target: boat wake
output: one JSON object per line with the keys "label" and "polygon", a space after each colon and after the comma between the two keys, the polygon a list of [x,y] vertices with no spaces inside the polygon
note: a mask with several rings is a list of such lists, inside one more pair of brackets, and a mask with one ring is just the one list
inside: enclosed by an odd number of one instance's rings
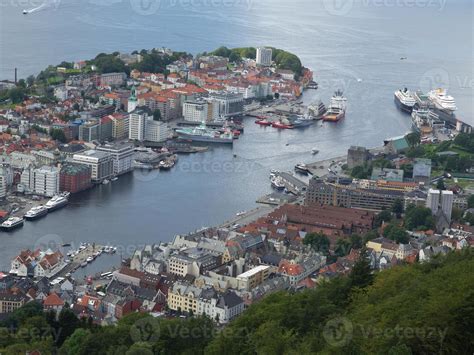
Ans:
{"label": "boat wake", "polygon": [[40,11],[44,9],[51,8],[57,9],[61,1],[62,0],[46,0],[39,6],[31,9],[25,10],[24,9],[24,14],[29,14],[34,13]]}

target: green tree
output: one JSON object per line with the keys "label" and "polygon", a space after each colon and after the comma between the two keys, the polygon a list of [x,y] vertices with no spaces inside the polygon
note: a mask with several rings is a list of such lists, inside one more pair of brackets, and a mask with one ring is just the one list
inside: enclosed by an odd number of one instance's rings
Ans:
{"label": "green tree", "polygon": [[340,238],[340,239],[337,240],[334,252],[335,252],[336,256],[341,257],[346,256],[350,251],[352,247],[352,245],[350,241],[349,240]]}
{"label": "green tree", "polygon": [[400,216],[403,212],[404,208],[404,204],[402,199],[396,199],[393,204],[391,209],[392,213],[397,214],[395,215]]}
{"label": "green tree", "polygon": [[54,128],[50,130],[50,136],[55,140],[57,140],[61,142],[62,143],[67,143],[68,140],[67,139],[63,130]]}
{"label": "green tree", "polygon": [[361,236],[357,234],[352,234],[350,237],[351,248],[358,249],[362,248],[363,244],[363,240]]}
{"label": "green tree", "polygon": [[409,241],[409,236],[405,229],[397,225],[398,224],[391,223],[385,227],[383,232],[384,236],[390,239],[395,241],[396,243],[407,244]]}
{"label": "green tree", "polygon": [[435,225],[431,209],[424,207],[417,207],[410,205],[406,210],[404,219],[405,225],[408,230],[423,230],[434,229]]}
{"label": "green tree", "polygon": [[436,188],[439,190],[445,190],[446,188],[444,181],[444,179],[440,178],[437,182]]}
{"label": "green tree", "polygon": [[470,195],[467,200],[468,206],[468,208],[474,208],[474,195]]}
{"label": "green tree", "polygon": [[363,250],[359,259],[355,264],[349,276],[351,288],[357,287],[358,288],[363,288],[368,286],[373,283],[374,276],[373,276],[369,261],[366,254],[366,250]]}
{"label": "green tree", "polygon": [[161,115],[161,111],[158,109],[157,109],[153,111],[153,120],[158,121],[160,121],[162,119]]}
{"label": "green tree", "polygon": [[410,147],[414,147],[420,144],[420,142],[421,136],[419,132],[413,132],[406,135],[406,139]]}
{"label": "green tree", "polygon": [[391,221],[392,219],[392,215],[390,211],[388,210],[383,210],[375,216],[374,223],[375,227],[379,227],[382,226],[383,223],[387,223]]}
{"label": "green tree", "polygon": [[305,237],[303,241],[304,244],[309,246],[314,250],[317,252],[321,252],[323,254],[328,254],[329,250],[330,242],[326,235],[322,233],[308,233]]}

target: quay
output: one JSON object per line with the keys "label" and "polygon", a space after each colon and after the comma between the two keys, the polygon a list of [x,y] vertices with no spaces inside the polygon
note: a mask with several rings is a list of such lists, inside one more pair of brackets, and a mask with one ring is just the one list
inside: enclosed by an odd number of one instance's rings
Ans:
{"label": "quay", "polygon": [[269,205],[276,206],[283,204],[291,203],[296,201],[296,196],[287,194],[271,193],[272,194],[265,195],[261,197],[256,200],[256,203]]}
{"label": "quay", "polygon": [[281,177],[287,191],[297,196],[305,192],[308,186],[309,185],[297,178],[293,175],[291,173],[283,172],[276,172],[275,175]]}
{"label": "quay", "polygon": [[99,250],[102,251],[104,247],[100,245],[94,244],[88,244],[86,248],[78,252],[78,254],[74,256],[68,258],[72,261],[66,265],[63,269],[49,279],[54,279],[58,277],[65,277],[65,274],[72,273],[81,267],[81,263],[82,264],[86,262],[87,258],[92,257],[95,259],[95,255]]}
{"label": "quay", "polygon": [[256,208],[246,212],[242,216],[237,216],[225,222],[217,228],[228,228],[237,229],[236,226],[240,227],[248,224],[262,217],[275,210],[276,208],[275,206],[263,205],[265,206],[260,206]]}

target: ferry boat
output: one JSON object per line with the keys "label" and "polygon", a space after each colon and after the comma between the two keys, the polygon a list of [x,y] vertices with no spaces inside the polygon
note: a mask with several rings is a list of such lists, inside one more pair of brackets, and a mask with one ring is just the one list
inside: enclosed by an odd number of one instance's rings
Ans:
{"label": "ferry boat", "polygon": [[329,107],[327,111],[323,116],[323,121],[333,122],[337,122],[345,117],[346,105],[347,99],[343,96],[343,92],[341,90],[337,90],[331,99]]}
{"label": "ferry boat", "polygon": [[314,117],[314,119],[318,120],[322,119],[323,115],[327,112],[327,108],[321,100],[318,100],[308,106],[308,114],[313,117]]}
{"label": "ferry boat", "polygon": [[447,94],[446,90],[439,88],[440,89],[433,90],[428,93],[428,98],[435,106],[437,108],[441,110],[446,112],[451,113],[457,110],[456,104],[454,98],[451,96]]}
{"label": "ferry boat", "polygon": [[46,209],[47,207],[48,212],[52,212],[53,211],[61,208],[67,205],[68,204],[68,200],[66,196],[64,195],[56,195],[48,201],[45,205]]}
{"label": "ferry boat", "polygon": [[300,163],[296,165],[294,169],[295,169],[296,172],[306,175],[308,175],[310,172],[309,168],[305,165],[307,164]]}
{"label": "ferry boat", "polygon": [[176,132],[180,138],[187,139],[193,141],[201,142],[216,143],[233,144],[234,138],[233,133],[227,130],[223,133],[216,130],[207,128],[205,123],[203,122],[200,126],[192,128],[181,128],[176,130]]}
{"label": "ferry boat", "polygon": [[27,220],[35,220],[40,218],[44,216],[48,213],[48,209],[44,206],[40,205],[32,208],[25,214],[24,218]]}
{"label": "ferry boat", "polygon": [[0,229],[6,231],[10,231],[20,227],[23,226],[24,222],[24,219],[19,217],[11,217],[5,221],[0,225]]}
{"label": "ferry boat", "polygon": [[271,179],[271,183],[272,187],[278,190],[283,190],[285,189],[285,185],[284,182],[282,178],[278,176],[276,176]]}
{"label": "ferry boat", "polygon": [[406,88],[402,89],[404,90],[397,90],[394,94],[394,101],[398,108],[402,111],[409,113],[411,113],[416,103],[415,95]]}

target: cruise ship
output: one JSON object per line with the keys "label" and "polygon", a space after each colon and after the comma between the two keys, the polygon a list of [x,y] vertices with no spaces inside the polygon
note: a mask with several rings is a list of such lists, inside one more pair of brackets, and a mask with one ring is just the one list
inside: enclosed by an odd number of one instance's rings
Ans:
{"label": "cruise ship", "polygon": [[180,138],[184,139],[188,139],[192,141],[203,142],[216,143],[233,144],[234,136],[231,131],[220,132],[217,130],[207,128],[205,123],[203,122],[200,126],[192,128],[181,128],[176,130],[176,132]]}
{"label": "cruise ship", "polygon": [[314,119],[318,120],[322,119],[323,115],[325,114],[327,110],[325,104],[320,100],[317,101],[313,103],[311,103],[308,107],[308,114],[314,118]]}
{"label": "cruise ship", "polygon": [[327,111],[323,116],[323,121],[333,122],[337,122],[345,117],[346,105],[347,99],[343,96],[343,92],[341,90],[337,90],[331,99],[329,107]]}
{"label": "cruise ship", "polygon": [[50,212],[59,209],[67,205],[68,201],[67,196],[63,195],[56,195],[50,199],[45,205],[49,213]]}
{"label": "cruise ship", "polygon": [[24,222],[24,219],[19,217],[11,217],[5,221],[0,225],[0,229],[5,231],[9,231],[20,227],[23,226]]}
{"label": "cruise ship", "polygon": [[441,110],[446,112],[451,113],[457,110],[456,104],[454,98],[451,96],[447,94],[446,90],[439,88],[440,89],[433,90],[428,93],[428,98],[435,106],[437,108]]}
{"label": "cruise ship", "polygon": [[416,100],[414,94],[406,88],[402,89],[404,90],[397,90],[394,94],[394,99],[395,103],[400,110],[409,113],[411,113],[416,103]]}
{"label": "cruise ship", "polygon": [[40,205],[32,208],[25,214],[24,218],[27,220],[35,220],[40,218],[44,216],[48,213],[48,209],[44,206]]}

